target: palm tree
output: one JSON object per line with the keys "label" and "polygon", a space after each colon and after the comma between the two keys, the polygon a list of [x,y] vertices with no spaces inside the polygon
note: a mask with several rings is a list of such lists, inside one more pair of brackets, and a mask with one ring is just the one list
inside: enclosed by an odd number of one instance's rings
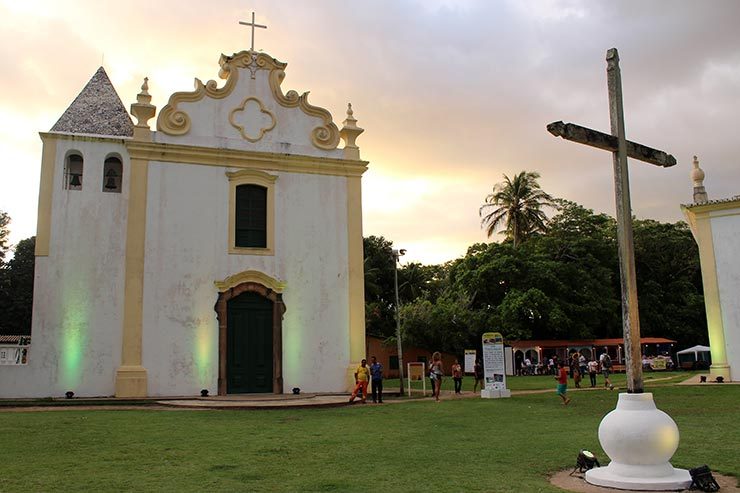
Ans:
{"label": "palm tree", "polygon": [[[539,173],[522,171],[512,179],[504,174],[504,181],[495,185],[491,194],[487,195],[485,202],[480,208],[479,213],[482,218],[481,225],[486,227],[488,238],[500,227],[505,226],[502,232],[508,239],[512,240],[515,247],[533,233],[546,230],[547,217],[541,209],[546,206],[555,207],[554,198],[542,190],[537,182],[540,177]],[[494,210],[484,216],[484,212],[490,209]]]}

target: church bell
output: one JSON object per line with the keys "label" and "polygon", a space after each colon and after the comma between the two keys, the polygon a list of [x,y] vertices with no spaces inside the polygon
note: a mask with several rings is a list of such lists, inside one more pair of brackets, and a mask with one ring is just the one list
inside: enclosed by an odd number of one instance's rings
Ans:
{"label": "church bell", "polygon": [[116,181],[116,179],[118,175],[114,170],[110,169],[106,174],[106,178],[105,189],[110,190],[114,190],[118,188]]}
{"label": "church bell", "polygon": [[81,186],[80,175],[78,174],[74,173],[72,174],[71,175],[71,179],[69,183],[70,187],[79,187]]}

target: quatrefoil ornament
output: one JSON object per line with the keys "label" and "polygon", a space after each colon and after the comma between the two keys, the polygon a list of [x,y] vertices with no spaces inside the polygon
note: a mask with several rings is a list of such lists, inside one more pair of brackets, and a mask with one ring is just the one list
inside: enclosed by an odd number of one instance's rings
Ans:
{"label": "quatrefoil ornament", "polygon": [[260,100],[255,97],[249,97],[244,100],[240,106],[231,111],[229,115],[229,121],[234,128],[236,128],[244,139],[250,142],[257,142],[263,137],[265,133],[270,131],[276,126],[276,119],[274,115],[270,110],[266,109]]}

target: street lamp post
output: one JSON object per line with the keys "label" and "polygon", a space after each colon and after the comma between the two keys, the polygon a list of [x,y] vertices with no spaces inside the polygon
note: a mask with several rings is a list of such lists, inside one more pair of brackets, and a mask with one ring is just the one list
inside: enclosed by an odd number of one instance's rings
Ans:
{"label": "street lamp post", "polygon": [[399,304],[398,275],[397,276],[399,258],[407,253],[405,249],[392,249],[392,255],[394,259],[394,277],[395,295],[396,325],[397,350],[398,354],[400,389],[400,395],[404,396],[404,373],[402,349],[401,330]]}

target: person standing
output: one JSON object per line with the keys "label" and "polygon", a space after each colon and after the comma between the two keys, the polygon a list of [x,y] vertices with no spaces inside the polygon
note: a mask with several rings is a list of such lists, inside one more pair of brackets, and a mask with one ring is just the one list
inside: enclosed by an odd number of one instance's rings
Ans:
{"label": "person standing", "polygon": [[567,395],[567,391],[568,373],[565,367],[564,362],[559,362],[558,365],[559,370],[557,375],[554,377],[558,382],[556,391],[557,395],[561,397],[564,405],[568,405],[571,400]]}
{"label": "person standing", "polygon": [[352,403],[357,396],[359,391],[362,391],[361,400],[362,404],[366,403],[366,399],[368,391],[368,385],[370,378],[370,373],[366,359],[362,359],[360,366],[358,366],[354,374],[356,385],[348,401]]}
{"label": "person standing", "polygon": [[477,392],[476,391],[479,385],[481,391],[484,387],[483,379],[484,375],[483,366],[480,360],[476,359],[474,366],[474,378],[475,380],[473,392]]}
{"label": "person standing", "polygon": [[612,361],[608,353],[604,353],[601,357],[601,365],[602,373],[604,377],[605,381],[605,388],[609,388],[612,391],[614,387],[610,380],[610,376],[612,365]]}
{"label": "person standing", "polygon": [[573,370],[573,377],[576,389],[581,387],[580,383],[582,379],[582,376],[579,367],[575,367]]}
{"label": "person standing", "polygon": [[596,386],[596,378],[598,370],[599,364],[595,359],[591,359],[588,363],[588,369],[590,380],[591,385],[589,386],[592,388]]}
{"label": "person standing", "polygon": [[582,376],[584,378],[588,371],[587,364],[587,358],[581,353],[579,353],[579,369]]}
{"label": "person standing", "polygon": [[578,354],[579,353],[576,352],[572,353],[569,362],[569,373],[571,378],[573,378],[574,374],[574,369],[575,371],[578,367]]}
{"label": "person standing", "polygon": [[371,387],[373,403],[382,403],[383,401],[382,395],[383,389],[383,366],[377,360],[375,356],[371,356],[371,361],[370,369],[371,377]]}
{"label": "person standing", "polygon": [[434,396],[436,401],[439,402],[440,400],[441,382],[442,384],[443,370],[441,356],[441,352],[434,352],[432,358],[432,362],[430,366],[431,374],[434,380]]}
{"label": "person standing", "polygon": [[452,367],[452,373],[454,384],[455,394],[461,394],[462,382],[463,375],[462,368],[457,359],[456,358]]}

